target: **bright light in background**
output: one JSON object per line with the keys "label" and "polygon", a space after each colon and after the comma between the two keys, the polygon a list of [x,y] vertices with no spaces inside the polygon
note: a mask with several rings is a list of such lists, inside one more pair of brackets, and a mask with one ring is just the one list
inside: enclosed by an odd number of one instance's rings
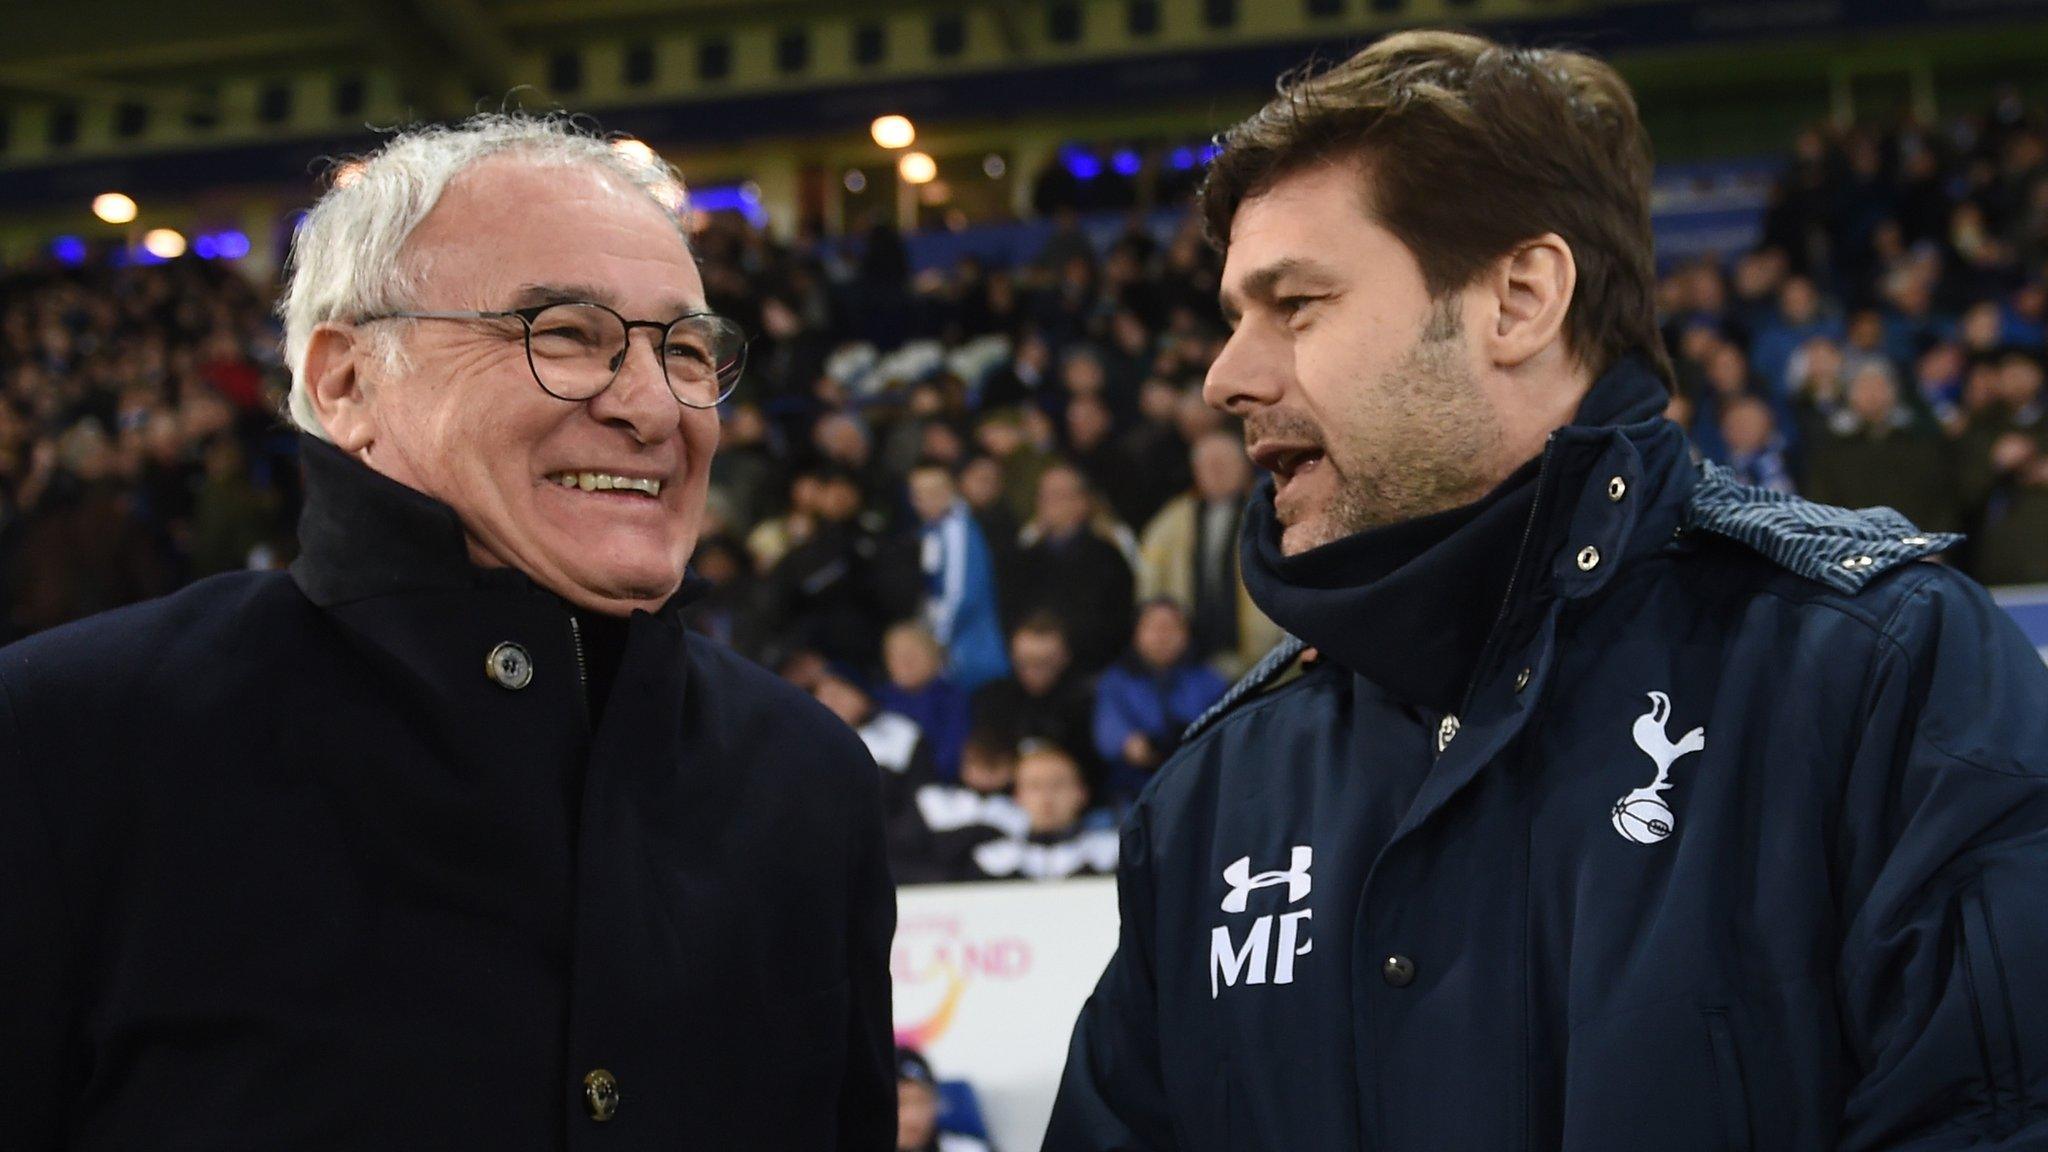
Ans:
{"label": "bright light in background", "polygon": [[95,197],[92,206],[95,216],[109,224],[124,224],[132,222],[138,215],[137,203],[129,196],[116,192],[108,192]]}
{"label": "bright light in background", "polygon": [[348,161],[335,168],[332,173],[332,186],[338,190],[352,186],[362,178],[365,165],[360,161]]}
{"label": "bright light in background", "polygon": [[202,233],[195,236],[191,241],[190,250],[201,259],[210,260],[217,258],[219,254],[218,245],[215,237],[210,234]]}
{"label": "bright light in background", "polygon": [[251,249],[251,242],[247,235],[237,230],[229,230],[215,236],[215,246],[220,258],[230,260],[239,259],[248,255]]}
{"label": "bright light in background", "polygon": [[843,185],[849,193],[858,194],[865,190],[868,182],[866,176],[860,170],[848,170],[843,177]]}
{"label": "bright light in background", "polygon": [[928,206],[942,206],[951,200],[952,190],[948,182],[937,180],[921,185],[919,192],[920,202]]}
{"label": "bright light in background", "polygon": [[1196,166],[1196,155],[1193,149],[1188,147],[1179,147],[1172,151],[1169,158],[1170,165],[1177,170],[1189,170]]}
{"label": "bright light in background", "polygon": [[887,149],[897,149],[907,147],[916,139],[916,131],[911,121],[905,116],[892,114],[876,118],[871,125],[871,134],[876,144]]}
{"label": "bright light in background", "polygon": [[1001,179],[1007,171],[1007,164],[1004,158],[999,154],[991,153],[984,157],[982,169],[989,179]]}
{"label": "bright light in background", "polygon": [[1077,180],[1090,181],[1099,177],[1103,171],[1100,159],[1091,153],[1082,149],[1074,148],[1064,151],[1062,158],[1065,166],[1070,174]]}
{"label": "bright light in background", "polygon": [[1141,159],[1135,151],[1127,150],[1121,150],[1114,153],[1111,163],[1112,168],[1117,174],[1128,177],[1137,175],[1141,171],[1142,165]]}
{"label": "bright light in background", "polygon": [[758,205],[762,198],[762,192],[758,182],[749,180],[742,183],[738,190],[740,198],[747,203]]}
{"label": "bright light in background", "polygon": [[617,154],[631,162],[642,165],[656,163],[656,154],[650,146],[640,140],[628,138],[622,138],[611,141],[611,147]]}
{"label": "bright light in background", "polygon": [[82,238],[70,235],[56,237],[51,246],[51,254],[59,263],[69,266],[77,266],[84,263],[88,255],[88,248]]}
{"label": "bright light in background", "polygon": [[937,166],[935,160],[927,154],[920,152],[911,152],[904,155],[899,159],[898,168],[899,176],[908,183],[915,185],[925,184],[933,180],[937,174]]}
{"label": "bright light in background", "polygon": [[164,260],[174,259],[184,254],[187,246],[185,237],[177,231],[165,228],[152,230],[143,237],[143,248],[152,255]]}

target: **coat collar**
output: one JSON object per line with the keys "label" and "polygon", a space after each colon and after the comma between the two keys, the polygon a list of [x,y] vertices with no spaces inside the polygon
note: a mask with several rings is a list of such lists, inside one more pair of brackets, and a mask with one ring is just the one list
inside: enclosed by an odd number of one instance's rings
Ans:
{"label": "coat collar", "polygon": [[[514,569],[480,567],[470,559],[466,533],[456,512],[448,505],[371,469],[324,439],[302,434],[299,442],[306,496],[299,526],[301,554],[291,567],[292,577],[312,602],[323,608],[387,595],[489,588],[545,592],[531,578]],[[672,620],[709,585],[691,574],[655,615]]]}

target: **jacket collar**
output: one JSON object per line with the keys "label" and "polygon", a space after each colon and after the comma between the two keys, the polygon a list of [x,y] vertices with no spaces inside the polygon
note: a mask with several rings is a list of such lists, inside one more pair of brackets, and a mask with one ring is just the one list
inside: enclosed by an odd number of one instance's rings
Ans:
{"label": "jacket collar", "polygon": [[[324,439],[302,434],[299,439],[305,495],[299,526],[301,554],[291,567],[292,577],[312,602],[323,608],[393,594],[491,588],[545,592],[529,577],[514,569],[480,567],[470,559],[466,533],[457,513],[448,505],[371,469]],[[655,615],[671,620],[709,585],[691,574]]]}
{"label": "jacket collar", "polygon": [[1446,712],[1458,711],[1469,696],[1487,648],[1505,643],[1508,632],[1525,631],[1533,607],[1594,595],[1628,564],[1669,544],[1697,477],[1682,430],[1661,417],[1668,395],[1659,378],[1639,363],[1624,361],[1594,383],[1572,424],[1553,433],[1542,454],[1475,505],[1349,537],[1296,557],[1281,557],[1270,480],[1262,483],[1251,504],[1241,542],[1246,584],[1259,608],[1294,635],[1400,700]]}

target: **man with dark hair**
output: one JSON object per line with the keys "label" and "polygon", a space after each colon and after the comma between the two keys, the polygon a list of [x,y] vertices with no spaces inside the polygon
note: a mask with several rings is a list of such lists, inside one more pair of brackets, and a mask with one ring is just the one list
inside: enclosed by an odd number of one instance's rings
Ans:
{"label": "man with dark hair", "polygon": [[[2048,669],[1979,586],[1924,558],[1952,544],[1885,510],[1855,513],[1743,487],[1692,460],[1683,431],[1663,418],[1670,375],[1654,318],[1647,141],[1626,86],[1607,65],[1573,52],[1510,49],[1469,35],[1409,31],[1293,83],[1223,140],[1202,203],[1225,262],[1221,303],[1234,331],[1205,383],[1209,402],[1243,419],[1250,456],[1267,471],[1242,531],[1243,572],[1257,604],[1294,635],[1194,727],[1127,818],[1120,855],[1121,946],[1079,1020],[1046,1148],[1097,1149],[1897,1149],[2042,1147],[2047,1129],[2048,1008]],[[1283,684],[1304,642],[1321,658]]]}

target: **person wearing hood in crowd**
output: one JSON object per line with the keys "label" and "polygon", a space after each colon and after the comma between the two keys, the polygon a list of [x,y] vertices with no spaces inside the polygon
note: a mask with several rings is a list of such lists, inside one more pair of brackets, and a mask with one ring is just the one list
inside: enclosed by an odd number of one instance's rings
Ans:
{"label": "person wearing hood in crowd", "polygon": [[[1077,1022],[1045,1145],[1047,1152],[1524,1148],[1584,1152],[1684,1146],[1768,1149],[2033,1149],[2048,1139],[2048,1018],[2048,760],[2048,666],[1981,586],[1930,558],[1955,543],[1888,510],[1848,511],[1738,484],[1663,417],[1674,377],[1656,323],[1648,142],[1628,86],[1610,66],[1573,50],[1515,48],[1463,33],[1415,29],[1384,38],[1329,68],[1293,75],[1264,109],[1225,133],[1205,179],[1201,210],[1225,259],[1220,305],[1233,331],[1204,386],[1210,403],[1240,418],[1262,482],[1241,538],[1244,575],[1257,604],[1293,635],[1192,729],[1123,823],[1119,947]],[[1814,309],[1788,296],[1783,350]]]}

